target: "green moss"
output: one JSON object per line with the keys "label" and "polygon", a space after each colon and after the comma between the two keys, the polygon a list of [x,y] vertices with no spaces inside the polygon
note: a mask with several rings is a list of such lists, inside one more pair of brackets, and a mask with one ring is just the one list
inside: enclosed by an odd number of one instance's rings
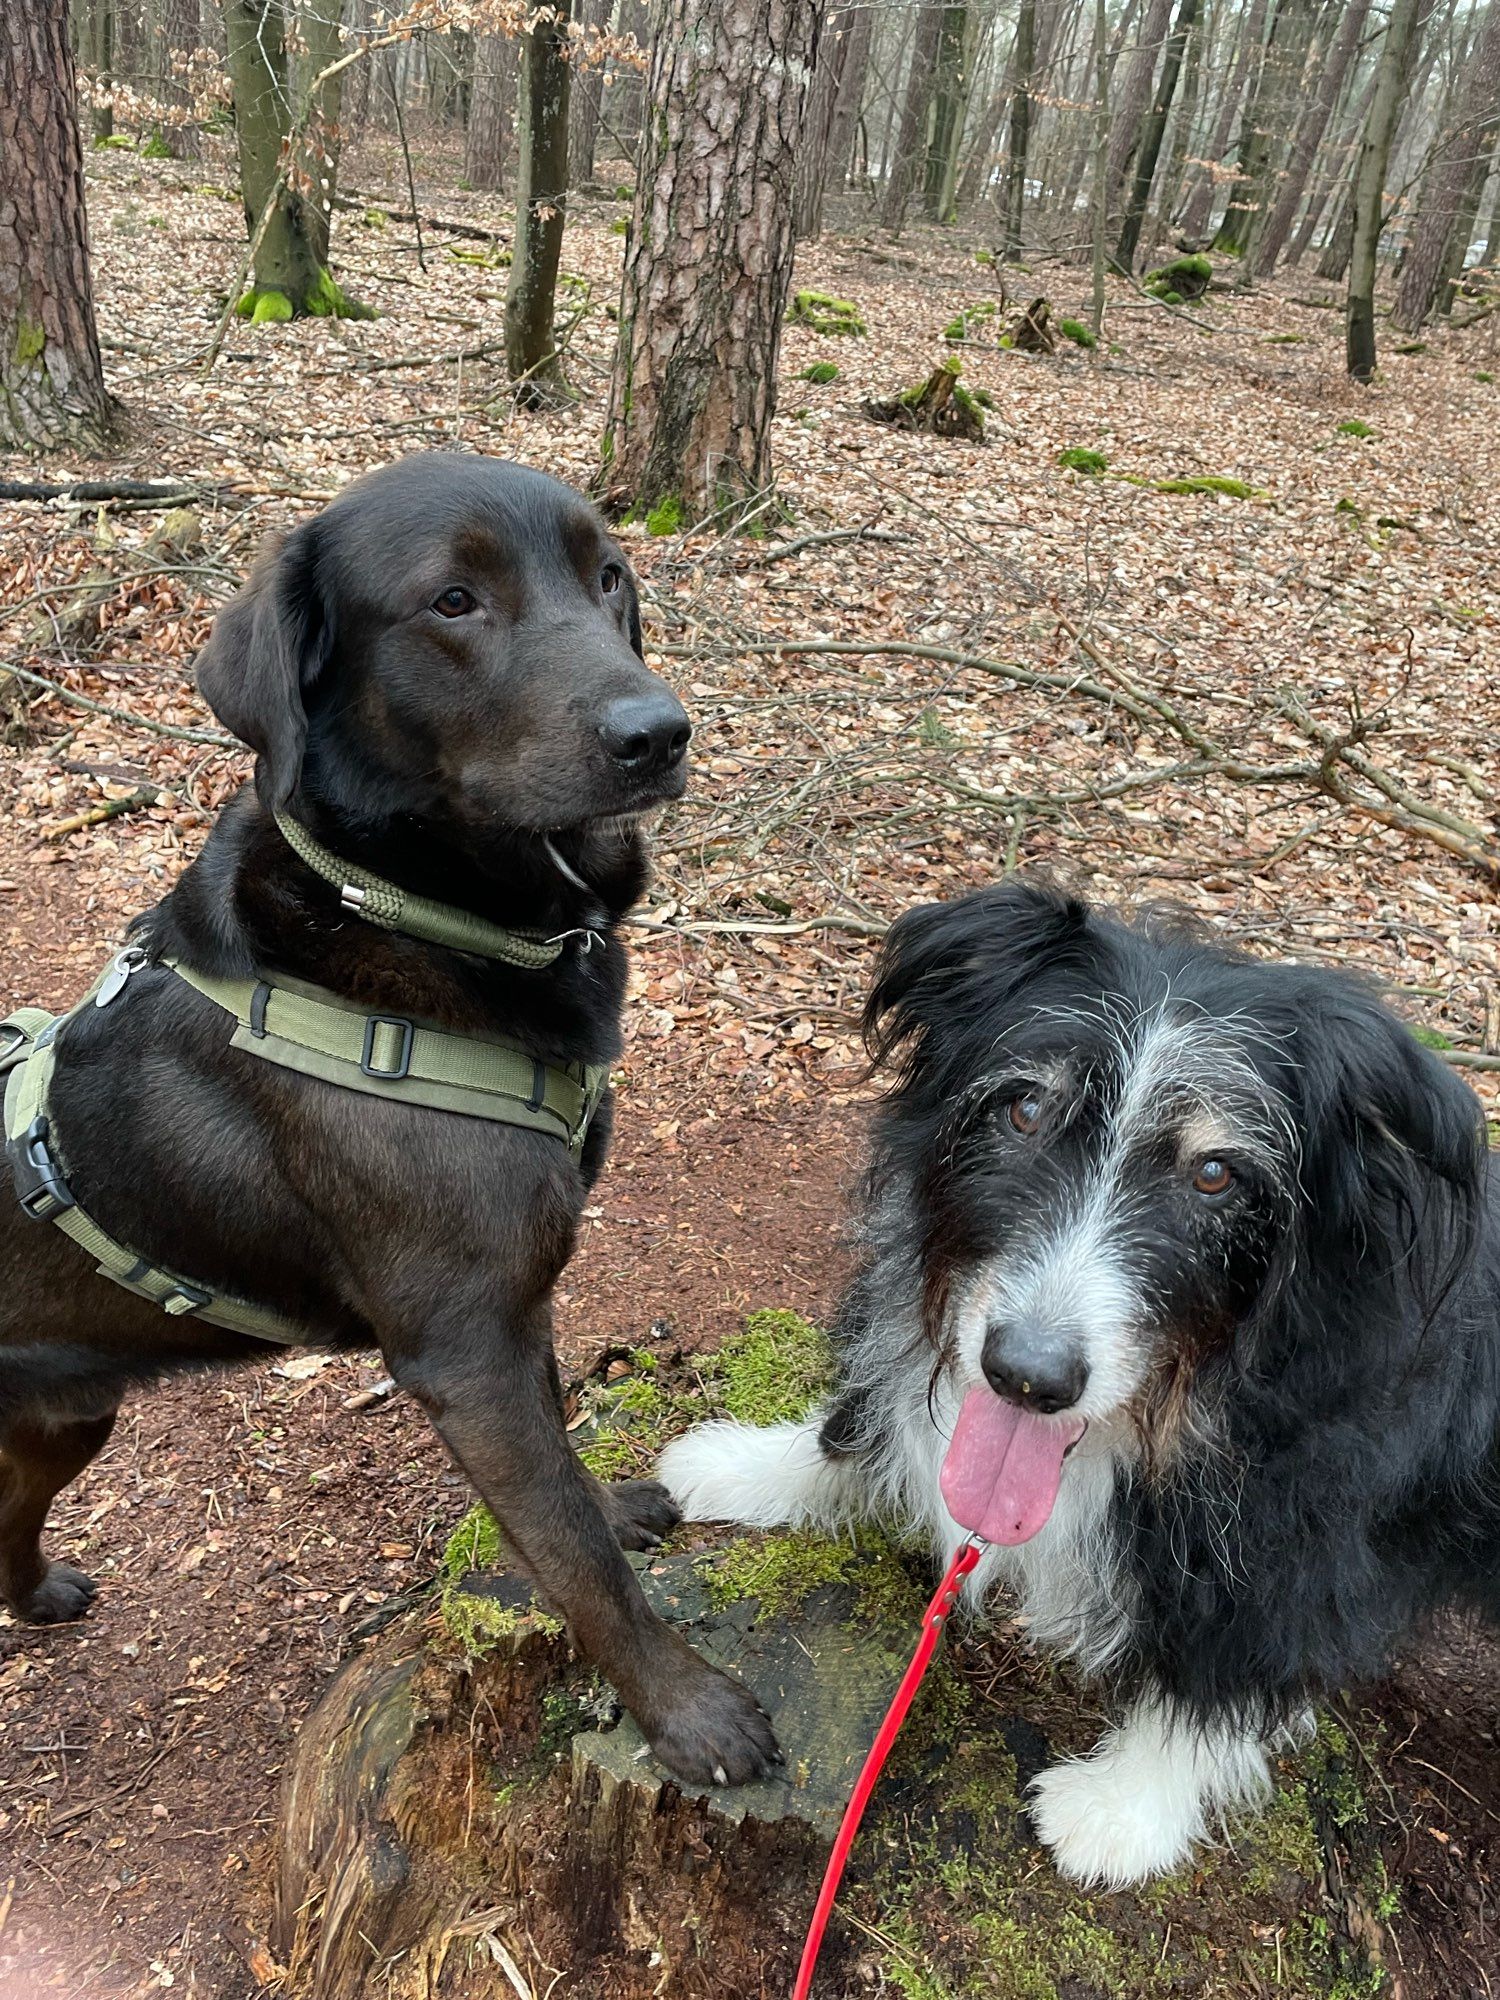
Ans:
{"label": "green moss", "polygon": [[614,199],[621,201],[633,201],[635,193],[634,184],[619,182],[614,189]]}
{"label": "green moss", "polygon": [[818,1588],[851,1580],[861,1560],[853,1545],[800,1530],[739,1539],[710,1554],[699,1566],[715,1609],[754,1598],[764,1616],[792,1611]]}
{"label": "green moss", "polygon": [[160,130],[156,128],[152,132],[141,149],[142,157],[149,159],[170,159],[175,157],[169,144]]}
{"label": "green moss", "polygon": [[1163,281],[1185,291],[1205,287],[1213,277],[1213,266],[1210,257],[1202,252],[1185,254],[1149,272],[1148,282]]}
{"label": "green moss", "polygon": [[833,1376],[833,1356],[824,1333],[797,1314],[787,1310],[762,1310],[748,1316],[743,1331],[727,1340],[708,1365],[707,1378],[726,1415],[759,1425],[802,1418]]}
{"label": "green moss", "polygon": [[1276,334],[1265,337],[1262,344],[1281,345],[1304,344],[1307,337],[1299,333],[1290,332],[1286,333]]}
{"label": "green moss", "polygon": [[1413,341],[1399,344],[1392,349],[1395,354],[1401,356],[1413,356],[1425,354],[1428,350],[1428,343],[1421,341]]}
{"label": "green moss", "polygon": [[1063,468],[1091,476],[1102,476],[1108,467],[1108,460],[1104,454],[1094,449],[1079,447],[1069,447],[1059,452],[1057,461]]}
{"label": "green moss", "polygon": [[289,322],[294,316],[292,302],[285,294],[274,290],[261,290],[253,287],[239,299],[235,309],[238,315],[257,324]]}
{"label": "green moss", "polygon": [[531,1633],[557,1635],[564,1629],[560,1621],[535,1605],[511,1605],[463,1589],[464,1581],[471,1572],[497,1569],[504,1565],[505,1549],[499,1526],[484,1504],[477,1504],[461,1520],[445,1544],[440,1569],[441,1585],[440,1612],[445,1629],[470,1659],[482,1659],[502,1642],[512,1642]]}
{"label": "green moss", "polygon": [[41,323],[29,320],[22,314],[18,325],[13,350],[13,364],[20,367],[40,358],[46,346],[46,332]]}
{"label": "green moss", "polygon": [[630,222],[628,217],[620,216],[613,219],[610,225],[611,234],[622,237],[629,234]]}
{"label": "green moss", "polygon": [[1476,372],[1475,377],[1476,382],[1483,384],[1492,384],[1496,378],[1492,371],[1481,370]]}
{"label": "green moss", "polygon": [[994,318],[999,310],[995,301],[982,301],[964,308],[945,326],[943,337],[949,341],[964,341],[974,337],[975,330]]}
{"label": "green moss", "polygon": [[1097,345],[1097,339],[1092,330],[1079,321],[1071,318],[1062,318],[1058,323],[1059,330],[1064,337],[1083,349],[1094,349]]}
{"label": "green moss", "polygon": [[994,253],[985,249],[980,249],[973,252],[975,265],[986,268],[994,268],[996,261]]}
{"label": "green moss", "polygon": [[135,140],[127,134],[117,133],[94,138],[93,145],[95,150],[135,150]]}
{"label": "green moss", "polygon": [[801,379],[814,384],[823,385],[830,384],[839,378],[840,372],[839,366],[831,361],[820,361],[812,364],[802,372]]}
{"label": "green moss", "polygon": [[509,268],[513,261],[513,251],[494,242],[485,249],[478,250],[449,245],[448,254],[453,261],[485,269]]}
{"label": "green moss", "polygon": [[649,534],[656,536],[670,536],[680,532],[684,524],[685,514],[681,496],[670,494],[661,498],[650,508],[645,517],[645,525]]}
{"label": "green moss", "polygon": [[1153,490],[1166,494],[1219,494],[1242,499],[1264,497],[1260,490],[1239,479],[1217,475],[1201,475],[1153,481]]}
{"label": "green moss", "polygon": [[336,282],[325,266],[320,271],[315,286],[303,303],[303,311],[310,316],[335,318],[349,320],[373,320],[379,316],[375,308],[351,298]]}
{"label": "green moss", "polygon": [[1352,418],[1339,423],[1336,434],[1361,439],[1368,439],[1374,435],[1372,428],[1361,419]]}
{"label": "green moss", "polygon": [[866,325],[855,303],[813,290],[800,290],[795,293],[789,319],[819,333],[842,336],[864,336],[867,332]]}
{"label": "green moss", "polygon": [[1438,1030],[1422,1025],[1412,1025],[1410,1031],[1414,1038],[1425,1047],[1438,1050],[1450,1050],[1456,1046],[1450,1037]]}

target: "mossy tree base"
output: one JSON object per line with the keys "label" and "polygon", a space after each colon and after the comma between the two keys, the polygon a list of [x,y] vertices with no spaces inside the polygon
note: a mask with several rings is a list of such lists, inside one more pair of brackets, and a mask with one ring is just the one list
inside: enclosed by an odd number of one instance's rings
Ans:
{"label": "mossy tree base", "polygon": [[[694,1797],[657,1766],[599,1678],[570,1658],[564,1636],[510,1574],[492,1521],[475,1508],[448,1543],[437,1615],[416,1614],[342,1669],[302,1731],[287,1782],[274,1947],[288,1969],[284,2000],[512,2000],[519,1977],[544,1993],[556,1967],[587,2000],[702,2000],[727,1993],[785,1995],[842,1803],[913,1642],[933,1576],[922,1556],[868,1536],[860,1544],[790,1532],[725,1537],[672,1555],[634,1558],[647,1594],[705,1655],[752,1684],[773,1716],[788,1762],[777,1780]],[[1033,1841],[1023,1804],[1028,1780],[1056,1755],[1084,1750],[1099,1730],[1095,1701],[1004,1631],[998,1643],[957,1631],[934,1666],[874,1802],[820,1972],[819,1995],[844,2000],[879,1990],[924,2000],[1228,2000],[1261,1991],[1307,2000],[1373,2000],[1386,1991],[1384,1924],[1394,1906],[1359,1781],[1379,1755],[1331,1723],[1283,1769],[1268,1811],[1171,1880],[1131,1893],[1089,1896],[1064,1883]],[[596,1470],[638,1472],[668,1434],[712,1408],[760,1422],[801,1412],[828,1360],[818,1336],[792,1315],[758,1315],[740,1341],[691,1372],[633,1354],[630,1375],[585,1390]]]}
{"label": "mossy tree base", "polygon": [[961,363],[951,355],[925,379],[895,397],[866,400],[862,406],[865,415],[872,420],[906,430],[980,443],[984,442],[983,411],[975,396],[963,387],[960,380]]}
{"label": "mossy tree base", "polygon": [[1002,338],[1001,345],[1018,351],[1052,355],[1056,347],[1056,336],[1051,326],[1051,302],[1045,297],[1036,297],[1017,316]]}
{"label": "mossy tree base", "polygon": [[299,317],[334,318],[352,320],[372,320],[378,317],[376,309],[349,296],[324,266],[309,284],[293,292],[270,285],[251,285],[236,303],[236,315],[257,324],[286,322]]}

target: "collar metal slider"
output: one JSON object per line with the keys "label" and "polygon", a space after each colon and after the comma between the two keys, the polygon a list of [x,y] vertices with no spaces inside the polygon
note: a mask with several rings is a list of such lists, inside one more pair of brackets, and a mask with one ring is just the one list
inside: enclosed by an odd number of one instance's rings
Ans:
{"label": "collar metal slider", "polygon": [[367,890],[352,883],[343,883],[340,888],[340,900],[341,906],[353,912],[359,912],[367,899]]}

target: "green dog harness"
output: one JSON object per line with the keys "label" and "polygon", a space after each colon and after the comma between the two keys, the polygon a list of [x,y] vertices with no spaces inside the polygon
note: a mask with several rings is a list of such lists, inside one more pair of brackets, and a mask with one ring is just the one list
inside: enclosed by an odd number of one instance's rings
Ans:
{"label": "green dog harness", "polygon": [[[560,1140],[577,1161],[609,1076],[604,1065],[546,1064],[502,1038],[458,1034],[403,1016],[367,1012],[322,989],[292,980],[218,979],[169,958],[159,962],[233,1018],[230,1046],[322,1081],[401,1102],[522,1127]],[[75,1008],[56,1018],[37,1008],[21,1009],[0,1023],[0,1077],[5,1077],[4,1128],[17,1197],[28,1216],[53,1222],[94,1257],[99,1274],[176,1315],[187,1315],[273,1343],[296,1345],[307,1340],[307,1330],[264,1308],[197,1286],[119,1243],[81,1210],[67,1183],[52,1134],[47,1104],[59,1034],[71,1017],[89,1006],[107,1007],[150,958],[137,946],[120,952]]]}

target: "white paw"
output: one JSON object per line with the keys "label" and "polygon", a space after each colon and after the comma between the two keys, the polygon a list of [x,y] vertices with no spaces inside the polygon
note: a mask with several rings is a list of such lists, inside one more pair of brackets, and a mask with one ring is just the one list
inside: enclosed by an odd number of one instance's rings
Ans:
{"label": "white paw", "polygon": [[1065,1760],[1041,1772],[1030,1788],[1032,1822],[1062,1875],[1082,1885],[1119,1889],[1173,1872],[1187,1858],[1203,1829],[1203,1814],[1196,1788],[1154,1783],[1131,1755],[1121,1756],[1109,1739],[1089,1758]]}
{"label": "white paw", "polygon": [[656,1473],[688,1520],[728,1521],[765,1528],[806,1518],[810,1500],[827,1463],[817,1445],[816,1422],[784,1423],[763,1428],[726,1420],[705,1423],[669,1444],[660,1457]]}

